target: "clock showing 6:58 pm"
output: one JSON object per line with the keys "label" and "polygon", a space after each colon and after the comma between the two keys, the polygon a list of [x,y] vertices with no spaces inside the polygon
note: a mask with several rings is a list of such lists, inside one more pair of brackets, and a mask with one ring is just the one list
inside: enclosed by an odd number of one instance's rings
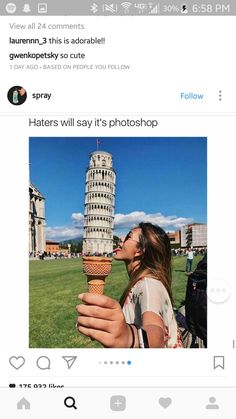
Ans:
{"label": "clock showing 6:58 pm", "polygon": [[204,3],[200,4],[193,4],[192,7],[192,12],[195,13],[213,14],[217,14],[217,13],[221,14],[226,13],[224,14],[229,14],[230,12],[230,4],[222,4],[218,3],[218,4],[207,3]]}

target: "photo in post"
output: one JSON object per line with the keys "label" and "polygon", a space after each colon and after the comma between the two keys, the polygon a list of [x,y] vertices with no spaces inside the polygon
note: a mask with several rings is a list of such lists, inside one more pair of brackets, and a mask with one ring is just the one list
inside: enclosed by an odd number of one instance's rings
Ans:
{"label": "photo in post", "polygon": [[29,189],[29,229],[30,315],[29,348],[99,348],[103,347],[140,348],[207,348],[207,304],[206,300],[207,270],[207,138],[191,137],[108,137],[100,138],[34,137],[29,139],[30,182]]}

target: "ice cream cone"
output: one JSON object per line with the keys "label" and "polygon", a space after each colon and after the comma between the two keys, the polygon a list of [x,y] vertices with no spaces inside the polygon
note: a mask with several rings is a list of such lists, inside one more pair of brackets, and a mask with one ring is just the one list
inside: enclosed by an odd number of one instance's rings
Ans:
{"label": "ice cream cone", "polygon": [[83,266],[84,272],[87,276],[88,290],[89,293],[103,294],[104,290],[105,282],[106,277],[110,274],[111,270],[112,258],[105,257],[91,256],[84,256],[83,259]]}
{"label": "ice cream cone", "polygon": [[105,280],[94,279],[92,280],[88,280],[88,292],[90,293],[101,294],[101,296],[104,292]]}

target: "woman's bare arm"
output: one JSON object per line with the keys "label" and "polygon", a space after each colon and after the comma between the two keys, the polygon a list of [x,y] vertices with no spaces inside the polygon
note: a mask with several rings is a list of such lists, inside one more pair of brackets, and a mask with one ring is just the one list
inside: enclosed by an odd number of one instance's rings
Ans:
{"label": "woman's bare arm", "polygon": [[160,316],[153,312],[148,311],[143,314],[142,319],[142,328],[146,331],[148,339],[149,347],[152,348],[163,348],[164,346],[164,325],[163,321]]}

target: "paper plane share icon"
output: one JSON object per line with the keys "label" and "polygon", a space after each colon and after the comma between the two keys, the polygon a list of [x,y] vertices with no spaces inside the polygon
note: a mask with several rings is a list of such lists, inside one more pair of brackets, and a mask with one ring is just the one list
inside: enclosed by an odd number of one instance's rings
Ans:
{"label": "paper plane share icon", "polygon": [[66,361],[68,369],[70,369],[73,365],[77,358],[77,356],[62,356],[62,358]]}

